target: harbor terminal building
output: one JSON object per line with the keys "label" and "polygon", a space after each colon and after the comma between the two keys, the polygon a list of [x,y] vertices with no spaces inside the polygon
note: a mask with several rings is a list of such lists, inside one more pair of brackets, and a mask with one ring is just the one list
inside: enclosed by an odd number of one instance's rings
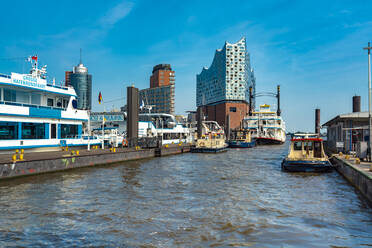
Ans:
{"label": "harbor terminal building", "polygon": [[[253,70],[250,63],[250,56],[247,51],[246,40],[244,37],[235,43],[226,42],[222,49],[217,49],[214,56],[211,66],[208,68],[204,67],[199,75],[197,75],[196,96],[196,104],[198,108],[202,108],[203,113],[207,120],[217,121],[222,126],[226,126],[226,121],[228,114],[230,117],[230,128],[236,128],[240,127],[242,121],[249,111],[249,87],[251,87],[255,95],[255,89],[256,81]],[[255,105],[253,101],[252,105],[253,109]]]}
{"label": "harbor terminal building", "polygon": [[[142,103],[151,107],[151,113],[159,113],[174,114],[175,110],[175,73],[172,69],[170,64],[160,64],[153,67],[152,74],[150,78],[150,88],[140,90],[139,94],[140,106]],[[149,111],[149,109],[143,109],[144,112]]]}

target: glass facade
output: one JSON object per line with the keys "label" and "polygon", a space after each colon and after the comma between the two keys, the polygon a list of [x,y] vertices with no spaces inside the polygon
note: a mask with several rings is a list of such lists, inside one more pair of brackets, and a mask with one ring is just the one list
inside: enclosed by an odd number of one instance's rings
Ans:
{"label": "glass facade", "polygon": [[90,110],[91,108],[92,88],[92,77],[90,74],[86,73],[71,73],[70,76],[70,83],[74,88],[76,92],[77,96],[77,103],[78,101],[77,108],[79,109]]}
{"label": "glass facade", "polygon": [[228,100],[239,100],[249,102],[249,87],[252,86],[253,90],[253,94],[255,94],[255,79],[253,70],[250,64],[250,57],[247,51],[245,38],[243,38],[235,44],[226,42],[223,48],[216,51],[212,64],[209,68],[203,68],[202,72],[197,75],[197,89],[196,94],[197,106],[202,106]]}
{"label": "glass facade", "polygon": [[174,114],[174,94],[175,88],[174,84],[171,84],[171,85],[159,87],[144,89],[140,91],[139,92],[139,98],[140,104],[141,106],[142,102],[146,105],[150,105],[152,106],[151,113],[161,113]]}

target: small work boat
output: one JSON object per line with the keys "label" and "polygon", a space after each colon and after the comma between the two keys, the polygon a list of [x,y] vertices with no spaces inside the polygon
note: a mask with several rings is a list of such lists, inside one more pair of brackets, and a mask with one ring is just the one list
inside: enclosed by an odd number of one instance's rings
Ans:
{"label": "small work boat", "polygon": [[227,151],[227,144],[224,142],[226,141],[223,129],[219,126],[217,122],[213,121],[203,121],[202,124],[202,133],[201,137],[196,140],[196,143],[194,147],[191,147],[191,152],[196,153],[217,153]]}
{"label": "small work boat", "polygon": [[296,134],[291,140],[290,150],[288,156],[283,160],[282,165],[282,169],[286,171],[293,172],[326,172],[332,170],[332,166],[327,156],[324,151],[323,146],[323,140],[315,134]]}
{"label": "small work boat", "polygon": [[232,134],[232,140],[231,138],[228,142],[229,147],[232,148],[250,148],[255,146],[256,144],[255,140],[252,139],[251,136],[250,130],[246,129],[239,129],[241,130],[233,131]]}

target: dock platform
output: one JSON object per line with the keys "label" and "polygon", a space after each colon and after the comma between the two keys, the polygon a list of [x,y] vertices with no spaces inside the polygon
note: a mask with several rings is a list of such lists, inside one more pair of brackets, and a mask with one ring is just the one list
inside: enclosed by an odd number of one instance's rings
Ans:
{"label": "dock platform", "polygon": [[[190,151],[190,145],[174,145],[164,146],[160,148],[143,149],[135,148],[116,148],[115,152],[111,151],[108,148],[104,149],[92,149],[89,151],[85,149],[69,149],[69,151],[30,152],[25,151],[23,160],[19,160],[19,155],[18,153],[16,162],[12,160],[12,154],[0,154],[0,180],[29,175],[52,172],[84,167],[88,167],[98,165],[116,163],[133,160],[150,158],[170,155],[184,153]],[[79,155],[76,155],[76,151],[79,151]]]}
{"label": "dock platform", "polygon": [[334,155],[329,159],[338,172],[343,176],[356,188],[361,192],[363,196],[367,199],[372,207],[372,171],[370,170],[372,163],[364,162],[357,163],[355,158],[352,157],[348,158],[344,155]]}

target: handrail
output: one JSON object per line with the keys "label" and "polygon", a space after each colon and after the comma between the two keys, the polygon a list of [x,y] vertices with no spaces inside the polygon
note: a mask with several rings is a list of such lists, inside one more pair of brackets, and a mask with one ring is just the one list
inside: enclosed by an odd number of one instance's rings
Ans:
{"label": "handrail", "polygon": [[0,101],[0,104],[9,105],[25,107],[31,107],[43,109],[50,109],[63,110],[67,110],[67,108],[63,108],[57,107],[47,106],[37,105],[33,104],[21,103],[6,101]]}

